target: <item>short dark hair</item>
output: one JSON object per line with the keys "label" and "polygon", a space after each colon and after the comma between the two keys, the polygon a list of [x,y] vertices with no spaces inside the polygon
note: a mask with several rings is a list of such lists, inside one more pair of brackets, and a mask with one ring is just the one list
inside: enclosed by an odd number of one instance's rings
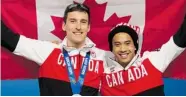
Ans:
{"label": "short dark hair", "polygon": [[135,54],[136,52],[137,54],[138,48],[138,35],[135,30],[128,26],[124,25],[119,25],[121,26],[118,26],[111,30],[108,36],[108,39],[110,51],[114,50],[113,49],[112,41],[114,36],[118,33],[126,33],[131,36],[132,39],[136,48]]}
{"label": "short dark hair", "polygon": [[83,4],[77,3],[73,4],[71,4],[66,7],[64,14],[64,22],[66,23],[67,16],[69,12],[78,11],[82,12],[86,12],[88,15],[88,21],[90,24],[90,14],[89,7]]}

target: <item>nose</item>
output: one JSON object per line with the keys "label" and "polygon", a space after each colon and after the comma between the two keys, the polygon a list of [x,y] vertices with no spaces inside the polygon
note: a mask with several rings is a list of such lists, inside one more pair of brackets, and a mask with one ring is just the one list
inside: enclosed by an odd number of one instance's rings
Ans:
{"label": "nose", "polygon": [[120,50],[122,52],[126,52],[127,51],[127,47],[125,45],[121,45]]}
{"label": "nose", "polygon": [[76,28],[78,31],[81,30],[81,23],[77,23],[76,26]]}

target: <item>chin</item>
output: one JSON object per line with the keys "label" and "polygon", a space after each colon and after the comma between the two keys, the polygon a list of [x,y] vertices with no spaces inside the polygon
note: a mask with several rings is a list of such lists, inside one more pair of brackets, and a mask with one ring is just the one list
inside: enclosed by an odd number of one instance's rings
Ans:
{"label": "chin", "polygon": [[86,40],[83,38],[77,38],[76,36],[75,41],[78,42],[84,42]]}
{"label": "chin", "polygon": [[121,63],[126,64],[128,65],[129,63],[129,61],[125,62],[127,61]]}
{"label": "chin", "polygon": [[82,40],[75,40],[76,45],[77,44],[79,44],[85,41]]}
{"label": "chin", "polygon": [[127,59],[125,60],[121,60],[120,62],[124,64],[126,64],[130,63],[131,60]]}

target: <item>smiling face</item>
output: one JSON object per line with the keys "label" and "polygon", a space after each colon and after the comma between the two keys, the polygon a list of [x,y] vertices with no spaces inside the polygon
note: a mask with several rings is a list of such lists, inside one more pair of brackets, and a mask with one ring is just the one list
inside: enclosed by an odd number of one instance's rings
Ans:
{"label": "smiling face", "polygon": [[112,40],[113,49],[112,51],[114,54],[116,58],[116,61],[122,65],[124,67],[126,67],[128,65],[135,55],[135,51],[136,49],[134,45],[133,41],[130,35],[126,33],[122,32],[116,34],[115,35]]}
{"label": "smiling face", "polygon": [[67,41],[67,45],[73,47],[77,48],[81,48],[84,45],[86,37],[87,37],[87,32],[89,31],[90,27],[89,23],[88,14],[86,12],[74,11],[73,12],[69,12],[67,15],[66,23],[63,23],[63,27],[62,27],[65,32],[66,30]]}

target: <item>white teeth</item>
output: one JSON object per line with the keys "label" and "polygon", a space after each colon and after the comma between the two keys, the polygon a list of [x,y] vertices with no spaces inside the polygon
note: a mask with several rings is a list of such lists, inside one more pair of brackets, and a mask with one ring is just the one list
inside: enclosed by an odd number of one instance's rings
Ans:
{"label": "white teeth", "polygon": [[83,33],[81,32],[72,32],[77,35],[81,35]]}
{"label": "white teeth", "polygon": [[120,54],[121,58],[127,58],[128,54]]}

